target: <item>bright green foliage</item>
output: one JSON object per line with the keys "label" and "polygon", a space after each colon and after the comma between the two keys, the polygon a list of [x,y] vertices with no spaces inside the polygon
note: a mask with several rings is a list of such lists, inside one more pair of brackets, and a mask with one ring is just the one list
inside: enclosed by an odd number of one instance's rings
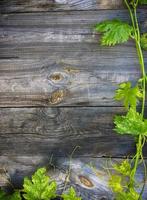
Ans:
{"label": "bright green foliage", "polygon": [[122,134],[128,134],[136,136],[142,134],[140,135],[147,136],[147,120],[143,120],[141,114],[135,111],[136,110],[131,108],[128,112],[126,116],[115,116],[114,122],[115,124],[115,129],[117,133]]}
{"label": "bright green foliage", "polygon": [[113,192],[118,193],[122,192],[123,190],[122,184],[122,180],[121,176],[117,175],[111,175],[111,178],[109,180],[109,186],[112,188]]}
{"label": "bright green foliage", "polygon": [[119,164],[114,164],[113,167],[115,174],[111,174],[109,181],[109,185],[114,193],[115,193],[115,200],[138,200],[139,198],[139,194],[135,191],[134,187],[135,183],[131,186],[128,185],[132,179],[132,170],[131,166],[129,162],[129,160],[125,160]]}
{"label": "bright green foliage", "polygon": [[115,97],[114,96],[115,100],[119,101],[123,101],[123,105],[128,109],[130,107],[136,108],[136,107],[138,100],[142,98],[142,96],[143,96],[141,91],[139,87],[138,86],[137,84],[135,87],[132,87],[130,82],[125,82],[120,84],[118,89],[116,90]]}
{"label": "bright green foliage", "polygon": [[142,4],[147,4],[147,0],[139,0],[139,3]]}
{"label": "bright green foliage", "polygon": [[62,194],[62,198],[65,200],[81,200],[81,198],[79,197],[77,197],[76,193],[73,187],[72,186],[67,194]]}
{"label": "bright green foliage", "polygon": [[22,199],[19,191],[15,192],[11,195],[9,195],[5,194],[5,192],[1,190],[0,191],[0,200],[21,200]]}
{"label": "bright green foliage", "polygon": [[49,177],[46,174],[46,170],[45,168],[41,168],[36,171],[36,173],[32,176],[32,180],[30,180],[27,178],[24,179],[24,183],[23,185],[25,194],[23,195],[26,200],[48,200],[57,196],[56,193],[56,188],[57,186],[55,181],[51,181]]}
{"label": "bright green foliage", "polygon": [[112,46],[119,43],[123,43],[127,41],[131,37],[133,29],[130,25],[117,19],[115,19],[110,21],[108,20],[104,21],[96,25],[95,28],[96,31],[99,32],[103,33],[103,35],[101,39],[101,44],[103,45]]}
{"label": "bright green foliage", "polygon": [[131,172],[131,166],[128,160],[124,160],[121,164],[114,164],[113,167],[115,171],[125,176],[130,176]]}
{"label": "bright green foliage", "polygon": [[[46,169],[44,168],[40,168],[33,175],[31,180],[26,177],[25,179],[24,177],[23,191],[22,189],[24,199],[27,200],[52,200],[58,196],[56,192],[56,190],[57,186],[55,181],[51,181],[48,175],[46,175]],[[6,194],[3,190],[0,189],[0,200],[22,200],[19,190],[10,195]],[[77,197],[76,193],[73,187],[72,186],[67,194],[64,194],[64,193],[59,197],[61,197],[65,200],[81,200],[81,198],[79,197]]]}
{"label": "bright green foliage", "polygon": [[147,33],[144,33],[141,37],[141,45],[142,49],[147,50]]}
{"label": "bright green foliage", "polygon": [[[128,192],[121,192],[116,194],[116,196],[115,200],[139,200],[139,194],[134,190],[132,189]],[[142,199],[141,197],[140,200]]]}
{"label": "bright green foliage", "polygon": [[[141,200],[146,180],[139,195],[136,191],[138,184],[136,184],[135,177],[138,166],[143,163],[143,156],[142,151],[145,141],[147,134],[147,119],[144,119],[146,90],[147,77],[145,69],[144,58],[143,54],[142,49],[147,50],[147,33],[141,35],[140,32],[137,15],[137,8],[138,4],[147,4],[147,0],[123,0],[130,15],[130,19],[132,26],[117,19],[104,21],[96,25],[95,28],[96,31],[102,33],[101,44],[103,45],[112,46],[116,44],[126,42],[129,38],[133,39],[135,43],[139,61],[141,72],[141,76],[138,80],[136,86],[132,87],[131,83],[127,82],[121,83],[116,91],[114,99],[118,101],[122,101],[124,106],[128,111],[125,116],[116,116],[114,120],[115,128],[116,132],[123,135],[128,134],[134,136],[136,144],[136,152],[133,158],[130,163],[127,159],[119,164],[114,164],[112,167],[112,172],[110,172],[109,186],[115,194],[114,197],[115,200]],[[141,113],[137,112],[137,103],[141,100]],[[147,171],[145,164],[145,172]]]}

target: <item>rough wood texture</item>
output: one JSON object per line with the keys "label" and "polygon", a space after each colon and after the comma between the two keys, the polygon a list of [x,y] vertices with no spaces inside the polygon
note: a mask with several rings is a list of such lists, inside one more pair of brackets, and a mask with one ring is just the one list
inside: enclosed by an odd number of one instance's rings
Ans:
{"label": "rough wood texture", "polygon": [[[122,0],[83,0],[79,1],[75,0],[57,0],[53,1],[49,0],[29,0],[25,1],[19,0],[1,0],[0,5],[0,108],[0,185],[7,184],[7,177],[10,177],[15,186],[18,187],[22,184],[22,179],[25,175],[29,175],[39,166],[48,165],[50,157],[56,158],[54,164],[58,169],[48,171],[59,182],[59,192],[63,189],[66,173],[69,166],[69,160],[58,158],[58,156],[69,156],[76,145],[81,147],[74,153],[75,157],[82,157],[92,156],[96,157],[103,156],[120,157],[133,154],[135,147],[133,138],[125,136],[119,137],[112,131],[113,127],[113,115],[121,113],[125,111],[113,99],[114,92],[119,82],[131,80],[133,85],[140,75],[138,61],[134,44],[130,41],[126,44],[110,48],[106,47],[100,47],[96,41],[100,38],[98,34],[93,33],[93,25],[96,23],[106,19],[119,18],[125,21],[129,21],[128,11],[122,9]],[[71,167],[72,171],[68,185],[73,185],[82,196],[83,200],[112,200],[112,194],[108,188],[107,179],[107,175],[102,169],[102,164],[105,165],[106,159],[96,159],[82,158],[73,161]],[[140,27],[142,32],[147,31],[147,14],[146,9],[140,9],[138,12]],[[138,180],[142,180],[143,170],[141,167],[138,173]],[[147,146],[144,147],[144,155],[147,156]],[[144,200],[146,200],[147,191],[145,188]],[[53,107],[51,108],[43,108],[40,106]],[[121,10],[111,10],[119,8]]]}
{"label": "rough wood texture", "polygon": [[[55,156],[65,156],[74,149],[75,146],[81,146],[76,153],[77,156],[81,155],[88,156],[122,156],[131,154],[134,150],[135,146],[133,144],[133,138],[125,136],[118,136],[112,131],[113,127],[113,123],[112,121],[114,114],[118,114],[124,110],[121,108],[104,107],[98,108],[71,108],[20,108],[0,109],[0,155],[27,155],[46,154],[51,153]],[[145,151],[146,156],[147,151]]]}
{"label": "rough wood texture", "polygon": [[[58,12],[46,13],[27,13],[3,15],[0,20],[1,29],[0,34],[0,107],[15,106],[66,106],[76,105],[105,106],[120,105],[113,100],[114,91],[118,83],[129,80],[134,82],[140,75],[138,61],[135,48],[132,42],[114,47],[101,47],[97,42],[99,36],[92,33],[92,27],[95,23],[105,19],[118,17],[123,20],[128,20],[128,14],[124,11],[117,11],[111,10],[107,11],[88,11],[63,13]],[[139,12],[139,19],[142,30],[147,30],[146,23],[147,13],[142,8]]]}
{"label": "rough wood texture", "polygon": [[26,1],[20,0],[1,0],[0,3],[0,11],[1,13],[20,12],[31,12],[42,11],[40,12],[48,11],[67,10],[87,10],[106,9],[112,9],[123,8],[123,0],[80,0],[81,1],[73,0],[24,0]]}
{"label": "rough wood texture", "polygon": [[[2,30],[5,30],[5,28],[15,28],[17,33],[17,28],[19,31],[19,28],[23,28],[24,31],[28,29],[25,28],[31,28],[33,31],[33,28],[38,28],[38,31],[44,28],[48,28],[47,31],[53,31],[47,35],[53,34],[51,35],[55,36],[53,35],[59,33],[61,38],[61,34],[66,35],[70,35],[85,34],[92,33],[93,31],[93,25],[101,21],[108,19],[118,18],[124,21],[130,21],[129,15],[127,11],[128,10],[100,10],[98,11],[78,11],[72,12],[74,11],[62,12],[50,12],[40,13],[42,12],[36,13],[18,13],[6,14],[2,14],[0,20],[0,24]],[[146,9],[138,9],[138,14],[139,22],[142,30],[143,32],[146,27],[147,29],[146,20],[147,16]],[[7,32],[4,32],[3,37],[7,37]],[[43,36],[42,34],[42,38],[40,34],[40,39],[41,37],[43,41]],[[36,35],[34,30],[34,36]],[[24,33],[19,32],[22,34]],[[27,42],[26,40],[23,41]]]}
{"label": "rough wood texture", "polygon": [[[136,54],[132,47],[128,48],[129,53],[126,54],[124,46],[117,48],[113,48],[110,53],[108,49],[101,49],[98,53],[104,54],[103,58],[98,57],[95,53],[82,53],[81,57],[79,55],[67,58],[61,63],[56,63],[48,59],[37,60],[29,59],[28,60],[22,59],[7,59],[9,60],[1,59],[0,62],[0,107],[6,107],[39,106],[75,106],[79,105],[84,106],[88,105],[93,106],[114,106],[122,105],[113,99],[114,91],[117,87],[118,84],[124,81],[130,81],[135,82],[140,75],[138,67],[138,62],[136,58]],[[113,49],[116,55],[118,49],[124,57],[128,58],[124,61],[121,57],[115,59],[115,64],[113,57],[112,59]],[[90,60],[90,55],[93,60]],[[57,57],[55,53],[55,60]],[[120,65],[117,65],[118,61]]]}
{"label": "rough wood texture", "polygon": [[[67,188],[72,185],[76,189],[77,193],[81,196],[83,200],[113,200],[113,195],[108,185],[108,181],[109,177],[106,170],[103,168],[111,168],[111,164],[110,159],[104,158],[85,158],[73,159],[70,164],[69,159],[61,158],[56,158],[57,160],[53,159],[50,166],[50,158],[48,154],[48,157],[36,156],[31,157],[23,156],[10,157],[2,156],[0,158],[1,162],[0,165],[0,169],[8,172],[5,177],[7,181],[9,178],[15,187],[20,187],[23,181],[23,177],[31,175],[34,171],[36,169],[43,166],[46,166],[48,170],[48,174],[57,181],[58,185],[58,192],[61,193],[64,187],[65,182],[68,172],[70,165],[70,172],[69,180],[67,183]],[[143,184],[143,169],[144,168],[140,167],[137,173],[137,180],[140,184],[140,190]],[[146,187],[143,195],[143,199],[146,200],[147,191],[147,187]],[[113,159],[112,162],[117,163],[123,160],[117,159]],[[1,182],[1,177],[0,180]]]}

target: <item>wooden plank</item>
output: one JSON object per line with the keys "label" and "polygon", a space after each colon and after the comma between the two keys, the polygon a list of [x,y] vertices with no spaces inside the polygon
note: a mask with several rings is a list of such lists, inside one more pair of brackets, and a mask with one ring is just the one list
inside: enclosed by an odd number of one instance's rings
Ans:
{"label": "wooden plank", "polygon": [[[124,156],[133,153],[135,147],[134,145],[133,138],[126,136],[121,136],[114,133],[113,128],[113,119],[114,115],[124,111],[122,108],[102,107],[98,108],[94,107],[72,108],[65,107],[63,108],[8,108],[0,109],[0,155],[7,155],[11,156],[16,155],[27,155],[46,154],[50,153],[56,156],[65,156],[74,149],[75,146],[81,146],[78,150],[75,155],[94,156]],[[144,149],[145,155],[147,154],[146,148]]]}
{"label": "wooden plank", "polygon": [[1,13],[20,12],[35,12],[42,11],[40,12],[63,10],[87,10],[106,9],[114,9],[123,8],[123,0],[104,0],[106,1],[100,0],[78,0],[80,1],[74,0],[55,0],[57,1],[49,0],[24,0],[26,1],[20,0],[1,0],[0,3],[0,11]]}
{"label": "wooden plank", "polygon": [[[0,107],[6,107],[51,106],[85,106],[120,106],[121,102],[117,102],[113,99],[115,88],[116,90],[118,84],[124,81],[130,81],[134,84],[140,75],[139,66],[135,48],[131,46],[119,46],[111,48],[98,47],[96,44],[90,47],[86,46],[90,51],[83,50],[84,45],[79,48],[83,48],[78,52],[76,51],[79,47],[73,48],[71,52],[69,51],[70,45],[67,46],[67,52],[65,52],[65,47],[60,46],[62,50],[57,53],[60,48],[55,47],[55,51],[50,46],[50,58],[32,59],[0,59]],[[90,52],[95,49],[95,52]]]}
{"label": "wooden plank", "polygon": [[[41,13],[43,12],[31,13],[18,13],[6,14],[2,14],[0,18],[0,25],[2,30],[3,30],[8,27],[12,27],[19,28],[24,28],[22,29],[29,28],[41,28],[49,28],[47,29],[53,32],[51,33],[62,33],[67,35],[70,34],[85,34],[92,33],[93,31],[93,25],[104,20],[109,19],[118,18],[124,21],[130,21],[130,19],[129,14],[127,10],[102,10],[96,11],[77,11],[53,12],[49,12]],[[146,28],[147,30],[146,20],[147,16],[146,11],[146,9],[138,9],[138,16],[140,25],[143,30]],[[7,36],[6,32],[3,36],[3,37]]]}
{"label": "wooden plank", "polygon": [[[46,166],[48,170],[48,174],[52,177],[52,179],[56,180],[58,184],[58,191],[60,194],[63,190],[65,184],[65,180],[70,166],[70,172],[69,179],[67,183],[67,188],[72,185],[76,189],[77,193],[81,196],[83,200],[103,200],[101,199],[111,200],[113,199],[113,195],[108,185],[108,181],[109,177],[107,171],[103,168],[111,168],[111,163],[109,158],[84,158],[72,159],[72,161],[69,165],[69,158],[54,158],[50,166],[50,160],[49,156],[39,156],[16,156],[10,157],[4,156],[0,156],[0,168],[7,171],[6,179],[10,177],[12,184],[16,187],[20,187],[23,182],[23,177],[31,175],[38,167]],[[141,188],[143,184],[143,167],[142,166],[138,169],[136,178]],[[146,200],[147,190],[147,185],[143,195],[143,200]],[[123,160],[121,159],[112,159],[111,161],[115,163]]]}

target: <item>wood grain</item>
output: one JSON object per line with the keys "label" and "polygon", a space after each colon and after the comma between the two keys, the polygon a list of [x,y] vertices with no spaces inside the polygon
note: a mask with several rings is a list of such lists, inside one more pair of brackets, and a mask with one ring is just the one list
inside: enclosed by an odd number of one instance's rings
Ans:
{"label": "wood grain", "polygon": [[[57,106],[121,106],[121,102],[117,102],[113,99],[115,88],[116,90],[118,84],[124,81],[130,81],[134,84],[140,76],[138,61],[134,47],[128,47],[126,53],[126,45],[113,48],[103,48],[98,49],[94,52],[86,51],[76,52],[67,52],[64,58],[64,48],[58,55],[54,52],[58,51],[58,48],[53,52],[52,57],[53,59],[5,59],[0,59],[0,107],[9,107],[48,106],[54,107]],[[94,47],[97,48],[96,44]]]}
{"label": "wood grain", "polygon": [[[52,162],[50,162],[50,158],[48,154],[48,156],[34,156],[14,156],[10,157],[4,156],[0,156],[0,168],[7,171],[6,177],[6,181],[10,179],[13,185],[18,188],[22,185],[24,176],[30,176],[37,168],[46,166],[47,170],[52,179],[56,180],[58,184],[58,191],[59,195],[62,192],[65,182],[69,167],[70,165],[71,172],[69,177],[69,181],[67,183],[67,188],[72,186],[76,189],[77,193],[81,196],[83,200],[103,200],[101,199],[109,200],[113,200],[113,195],[108,185],[108,181],[109,177],[106,170],[103,168],[111,168],[111,163],[117,163],[122,161],[122,159],[114,159],[110,160],[109,158],[82,158],[74,159],[74,157],[69,165],[69,158],[53,158]],[[143,184],[143,168],[142,166],[138,168],[136,179],[140,185],[140,190]],[[143,200],[146,200],[147,190],[146,186],[143,196]]]}
{"label": "wood grain", "polygon": [[[109,106],[120,105],[113,100],[114,92],[118,83],[129,80],[135,82],[140,75],[139,71],[138,60],[134,44],[132,42],[114,47],[101,47],[97,42],[99,36],[92,33],[91,27],[97,22],[109,18],[119,17],[124,20],[128,21],[128,16],[125,11],[118,11],[111,10],[107,11],[88,11],[63,13],[58,12],[46,13],[26,13],[3,15],[0,20],[1,29],[0,34],[0,107],[25,106],[62,106],[72,105]],[[142,8],[139,12],[140,17],[139,19],[142,30],[146,30],[146,12]]]}
{"label": "wood grain", "polygon": [[[48,154],[52,154],[55,156],[64,156],[68,154],[76,147],[74,146],[81,146],[78,150],[75,155],[94,156],[122,156],[129,155],[133,152],[135,148],[133,138],[125,136],[121,136],[114,133],[113,128],[113,119],[114,115],[124,112],[122,108],[103,107],[99,108],[94,108],[90,107],[84,108],[74,108],[72,107],[68,108],[65,107],[63,108],[6,108],[0,109],[0,155],[7,155],[11,156],[16,155],[25,155]],[[145,147],[144,153],[146,157],[147,152]]]}
{"label": "wood grain", "polygon": [[[73,185],[84,200],[112,200],[113,195],[108,187],[108,176],[103,169],[108,158],[97,158],[107,156],[116,157],[129,156],[133,155],[135,148],[135,144],[133,138],[126,136],[118,136],[113,130],[113,118],[115,114],[123,113],[124,111],[120,103],[116,103],[113,98],[116,85],[124,81],[130,81],[134,84],[140,75],[138,61],[136,53],[135,46],[132,41],[115,47],[100,47],[97,42],[100,38],[100,35],[93,32],[93,28],[94,24],[103,20],[108,19],[119,18],[124,21],[130,21],[127,11],[123,9],[122,0],[83,0],[79,1],[75,0],[38,0],[1,0],[0,5],[0,107],[0,186],[8,184],[7,178],[10,178],[15,187],[20,187],[24,176],[29,175],[37,168],[41,166],[48,166],[48,173],[58,182],[59,186],[58,191],[62,191],[69,166],[69,160],[64,157],[69,157],[75,147],[80,146],[74,154],[75,159],[72,160],[70,179],[66,187]],[[139,9],[138,13],[141,32],[147,32],[147,14],[146,9]],[[143,169],[140,168],[137,175],[138,181],[142,181]],[[147,157],[147,146],[145,145],[144,152],[144,156]],[[147,191],[145,187],[144,200],[146,199]],[[147,53],[144,53],[145,57],[145,63],[147,63]],[[50,165],[50,157],[53,157],[52,165]],[[88,157],[97,157],[92,159]]]}
{"label": "wood grain", "polygon": [[[33,31],[33,28],[38,28],[38,32],[39,32],[39,28],[43,30],[43,28],[47,28],[47,32],[48,32],[51,31],[52,35],[59,33],[66,35],[87,34],[92,33],[93,31],[93,26],[97,23],[107,19],[119,18],[121,20],[126,21],[130,21],[130,18],[127,10],[102,10],[96,11],[76,11],[54,12],[49,12],[41,13],[43,12],[33,13],[20,13],[2,14],[0,20],[0,24],[2,32],[6,28],[16,28],[17,33],[17,29],[21,28],[25,31],[26,28],[31,28]],[[146,20],[147,16],[146,11],[146,9],[138,9],[137,16],[138,14],[139,23],[142,29],[142,30],[147,29]],[[4,32],[3,38],[7,37],[7,32]],[[33,34],[35,37],[35,30]],[[42,39],[43,41],[43,37],[42,35]]]}
{"label": "wood grain", "polygon": [[39,11],[44,12],[49,11],[76,10],[87,10],[106,9],[114,9],[123,8],[123,0],[104,0],[106,1],[100,0],[79,0],[81,1],[73,0],[24,0],[26,1],[20,0],[1,0],[0,3],[0,11],[1,13],[20,12],[37,12]]}

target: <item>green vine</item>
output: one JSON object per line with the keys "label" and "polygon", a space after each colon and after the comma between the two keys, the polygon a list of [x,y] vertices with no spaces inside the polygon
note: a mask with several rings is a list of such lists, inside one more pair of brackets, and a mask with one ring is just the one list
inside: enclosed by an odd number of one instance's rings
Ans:
{"label": "green vine", "polygon": [[12,194],[9,195],[5,193],[1,188],[0,191],[0,200],[24,200],[22,199],[29,200],[53,200],[57,199],[64,200],[81,200],[81,198],[77,196],[76,192],[73,187],[70,187],[68,191],[61,194],[62,195],[57,194],[57,185],[56,181],[51,179],[47,174],[46,168],[39,168],[32,176],[31,180],[27,177],[24,178],[23,189],[19,190],[15,190]]}
{"label": "green vine", "polygon": [[[147,4],[147,0],[123,0],[129,12],[131,20],[131,25],[128,24],[117,19],[111,20],[107,20],[95,25],[95,31],[103,34],[101,38],[101,44],[104,45],[111,46],[128,41],[129,39],[133,39],[135,43],[142,75],[140,79],[137,81],[135,86],[128,82],[121,83],[115,93],[115,100],[124,102],[123,104],[127,111],[127,114],[124,116],[115,116],[114,120],[115,128],[116,133],[124,135],[125,134],[131,135],[135,138],[136,144],[136,152],[134,156],[131,161],[127,159],[122,162],[118,164],[113,164],[113,171],[115,172],[110,175],[109,185],[114,193],[116,200],[141,200],[144,189],[146,177],[146,165],[143,158],[143,147],[146,141],[147,131],[147,120],[144,116],[145,108],[146,86],[147,76],[146,76],[144,60],[142,49],[147,50],[147,32],[141,35],[138,22],[137,15],[137,8],[139,4]],[[144,184],[140,193],[137,191],[138,187],[135,178],[136,173],[138,166],[143,163],[145,171]],[[137,111],[137,105],[140,100],[142,108],[140,112]]]}

